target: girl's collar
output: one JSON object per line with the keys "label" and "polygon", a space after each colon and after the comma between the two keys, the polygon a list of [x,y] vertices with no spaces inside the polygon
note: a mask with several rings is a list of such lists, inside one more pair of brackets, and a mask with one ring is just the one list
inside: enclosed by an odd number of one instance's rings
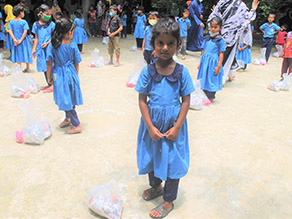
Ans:
{"label": "girl's collar", "polygon": [[41,25],[39,21],[37,21],[36,24],[38,28],[43,28],[41,27],[46,28],[50,25],[51,21],[48,22],[42,25],[42,23]]}
{"label": "girl's collar", "polygon": [[222,39],[224,38],[222,36],[213,38],[210,37],[210,35],[208,35],[204,37],[204,41],[205,39],[207,41],[212,40],[212,42],[218,42]]}
{"label": "girl's collar", "polygon": [[183,66],[177,63],[176,64],[176,65],[172,74],[166,76],[159,74],[156,68],[155,63],[153,63],[148,65],[148,68],[150,76],[152,77],[154,81],[159,82],[161,81],[164,76],[169,82],[176,82],[181,78],[182,74]]}

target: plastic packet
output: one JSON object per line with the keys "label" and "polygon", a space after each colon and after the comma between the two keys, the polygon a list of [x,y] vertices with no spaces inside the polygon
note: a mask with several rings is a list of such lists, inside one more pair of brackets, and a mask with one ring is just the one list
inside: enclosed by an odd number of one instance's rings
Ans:
{"label": "plastic packet", "polygon": [[109,40],[109,37],[103,37],[102,44],[103,44],[107,45]]}
{"label": "plastic packet", "polygon": [[3,63],[3,55],[1,52],[0,57],[0,77],[4,77],[10,75],[11,73],[11,69],[10,69],[5,65]]}
{"label": "plastic packet", "polygon": [[281,82],[277,80],[273,80],[268,86],[268,89],[274,91],[278,92],[280,90],[280,86]]}
{"label": "plastic packet", "polygon": [[132,71],[129,75],[128,82],[126,84],[127,87],[135,87],[136,84],[138,80],[140,73],[145,66],[147,65],[143,57],[142,56],[138,56],[137,59],[136,63]]}
{"label": "plastic packet", "polygon": [[283,47],[281,45],[277,45],[275,46],[277,50],[277,52],[272,54],[274,55],[272,56],[277,57],[281,57],[283,54]]}
{"label": "plastic packet", "polygon": [[292,81],[292,72],[288,74],[286,73],[287,74],[283,74],[283,80],[281,82],[280,86],[280,90],[287,91],[288,91],[291,85]]}
{"label": "plastic packet", "polygon": [[193,80],[193,83],[195,87],[195,91],[190,95],[190,109],[199,110],[203,110],[204,105],[207,106],[211,104],[211,102],[207,97],[205,93],[201,89],[201,80],[196,80],[198,81]]}
{"label": "plastic packet", "polygon": [[136,46],[132,46],[130,49],[130,51],[135,51],[133,52],[137,51],[137,47]]}
{"label": "plastic packet", "polygon": [[113,188],[112,181],[103,184],[95,187],[90,190],[88,198],[88,206],[92,211],[101,216],[112,219],[117,219],[121,218],[123,201],[120,196],[118,192]]}
{"label": "plastic packet", "polygon": [[260,65],[264,65],[262,66],[266,65],[266,60],[265,56],[266,52],[266,48],[260,48],[261,57],[258,59],[254,59],[253,64]]}
{"label": "plastic packet", "polygon": [[28,83],[29,91],[34,94],[38,93],[40,89],[39,90],[39,86],[37,82],[35,81],[30,77],[26,78],[28,79]]}
{"label": "plastic packet", "polygon": [[12,70],[12,75],[10,91],[10,95],[13,97],[22,98],[26,98],[30,97],[29,82],[27,78],[24,75],[19,65],[16,65]]}
{"label": "plastic packet", "polygon": [[18,105],[26,115],[26,123],[23,129],[20,130],[15,132],[14,139],[15,137],[16,142],[20,143],[24,143],[38,145],[42,145],[44,142],[44,140],[51,136],[51,130],[48,119],[45,119],[39,120],[39,110],[35,103],[32,103],[28,100],[24,100],[20,102],[19,101]]}
{"label": "plastic packet", "polygon": [[90,67],[103,67],[104,65],[104,57],[103,57],[99,55],[100,51],[98,48],[95,48],[93,52],[91,54],[91,63]]}

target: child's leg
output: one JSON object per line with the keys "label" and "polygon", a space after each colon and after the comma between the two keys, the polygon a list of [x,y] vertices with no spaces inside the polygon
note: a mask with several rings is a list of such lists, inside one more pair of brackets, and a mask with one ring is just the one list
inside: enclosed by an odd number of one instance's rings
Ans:
{"label": "child's leg", "polygon": [[67,134],[71,134],[80,133],[82,132],[82,128],[76,112],[74,107],[72,110],[68,111],[66,111],[66,118],[67,116],[69,117],[71,122],[73,126],[72,128],[66,131]]}
{"label": "child's leg", "polygon": [[143,199],[147,201],[158,197],[162,195],[162,193],[163,189],[161,184],[162,182],[162,180],[154,176],[154,172],[153,171],[149,173],[148,174],[149,184],[151,187],[151,188],[144,191],[143,194]]}
{"label": "child's leg", "polygon": [[182,50],[181,48],[182,57],[185,58],[186,53],[187,39],[186,37],[183,37],[181,38],[182,42]]}
{"label": "child's leg", "polygon": [[123,29],[125,38],[127,38],[127,26],[124,26]]}
{"label": "child's leg", "polygon": [[79,51],[82,52],[82,50],[83,44],[77,44]]}
{"label": "child's leg", "polygon": [[4,48],[4,40],[0,40],[0,50],[3,50]]}
{"label": "child's leg", "polygon": [[[288,74],[292,72],[292,58],[284,58],[282,64],[281,74],[281,78],[283,78],[283,74],[287,73],[287,70],[288,72]],[[289,72],[288,70],[289,69]]]}
{"label": "child's leg", "polygon": [[265,53],[266,61],[268,62],[272,48],[273,44],[273,38],[263,38],[262,47],[262,48],[266,48],[266,55]]}
{"label": "child's leg", "polygon": [[206,95],[207,96],[210,101],[211,99],[211,101],[215,99],[215,96],[216,92],[206,91],[208,90],[203,90]]}
{"label": "child's leg", "polygon": [[26,70],[27,72],[30,71],[30,64],[28,63],[26,63]]}
{"label": "child's leg", "polygon": [[120,45],[119,36],[118,38],[117,36],[113,38],[113,41],[115,53],[117,58],[116,65],[115,64],[116,68],[120,63],[119,61],[120,55]]}
{"label": "child's leg", "polygon": [[113,39],[111,38],[109,38],[108,45],[108,52],[110,56],[110,60],[108,64],[113,64],[113,58],[114,50]]}

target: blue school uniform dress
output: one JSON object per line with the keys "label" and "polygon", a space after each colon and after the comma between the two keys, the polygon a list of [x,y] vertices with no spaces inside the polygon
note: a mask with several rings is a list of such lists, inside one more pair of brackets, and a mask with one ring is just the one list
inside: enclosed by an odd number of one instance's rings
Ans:
{"label": "blue school uniform dress", "polygon": [[[192,80],[187,68],[177,63],[175,68],[172,74],[168,76],[163,76],[157,72],[154,62],[153,64],[148,65],[142,70],[135,88],[136,91],[142,94],[146,94],[149,99],[147,103],[151,120],[154,126],[162,133],[164,133],[174,126],[179,114],[181,107],[180,97],[190,95],[195,89]],[[189,148],[188,135],[187,120],[185,120],[177,138],[174,142],[164,137],[157,141],[152,140],[149,133],[143,118],[141,118],[137,143],[137,161],[139,170],[139,174],[145,174],[154,171],[154,176],[164,181],[168,178],[174,179],[178,179],[187,174],[189,166]]]}
{"label": "blue school uniform dress", "polygon": [[70,43],[72,44],[66,45],[62,44],[57,50],[53,48],[52,44],[49,44],[47,51],[47,57],[46,61],[53,61],[53,66],[52,73],[54,90],[53,88],[54,101],[58,106],[60,110],[64,111],[68,111],[73,109],[75,105],[82,105],[83,103],[82,93],[81,93],[79,77],[76,70],[75,65],[81,62],[81,58],[79,50],[75,42]]}
{"label": "blue school uniform dress", "polygon": [[[24,38],[24,39],[19,45],[15,46],[14,43],[11,46],[11,56],[10,58],[11,62],[16,63],[28,63],[32,64],[33,62],[31,51],[31,44],[28,35]],[[8,26],[9,30],[13,31],[13,34],[16,39],[16,40],[20,40],[25,30],[29,31],[29,27],[28,24],[26,20],[18,20],[20,21],[11,20]]]}
{"label": "blue school uniform dress", "polygon": [[200,63],[197,79],[201,79],[201,89],[206,91],[215,92],[222,89],[223,69],[222,65],[221,64],[220,73],[216,75],[214,75],[215,71],[215,67],[217,67],[219,59],[219,53],[225,51],[225,41],[222,37],[212,38],[208,35],[204,39],[202,46],[202,48],[204,52],[201,58]]}
{"label": "blue school uniform dress", "polygon": [[137,18],[137,22],[135,28],[134,34],[133,37],[136,38],[142,39],[144,38],[145,24],[146,20],[147,22],[146,16],[143,14],[142,16],[138,16]]}
{"label": "blue school uniform dress", "polygon": [[[0,33],[0,41],[5,40],[6,40],[5,32],[4,21],[2,20],[2,31]],[[3,19],[2,17],[2,13],[0,11],[0,19]]]}
{"label": "blue school uniform dress", "polygon": [[[244,64],[248,64],[252,63],[251,55],[250,46],[247,47],[247,48],[241,51],[237,50],[236,60],[237,58],[237,60],[241,60],[244,61]],[[244,47],[246,45],[244,44],[240,44],[240,47]]]}
{"label": "blue school uniform dress", "polygon": [[86,32],[84,28],[84,18],[80,19],[79,18],[75,18],[74,21],[74,25],[75,23],[76,27],[74,31],[73,41],[77,44],[82,44],[86,42],[88,42],[88,38]]}
{"label": "blue school uniform dress", "polygon": [[55,23],[51,21],[43,25],[40,24],[39,21],[36,21],[33,25],[32,29],[32,33],[36,34],[38,37],[38,41],[36,49],[37,61],[36,66],[37,64],[37,71],[40,72],[46,72],[47,70],[46,56],[48,45],[46,48],[42,48],[42,44],[43,44],[51,40],[51,34],[52,32],[55,28]]}

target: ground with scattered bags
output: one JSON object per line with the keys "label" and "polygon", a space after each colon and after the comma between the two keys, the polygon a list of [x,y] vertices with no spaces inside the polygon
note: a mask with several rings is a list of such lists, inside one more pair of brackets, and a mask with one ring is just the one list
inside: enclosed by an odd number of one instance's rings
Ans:
{"label": "ground with scattered bags", "polygon": [[[140,51],[129,51],[136,44],[130,35],[128,39],[121,39],[121,64],[118,68],[106,65],[100,68],[91,66],[92,62],[91,54],[96,47],[101,53],[93,53],[97,57],[102,57],[108,62],[107,46],[102,44],[102,38],[91,39],[84,46],[80,68],[81,87],[84,99],[84,105],[76,108],[84,130],[82,134],[68,135],[57,126],[62,122],[64,115],[54,103],[52,94],[37,93],[30,96],[29,100],[35,103],[40,109],[40,119],[49,119],[52,135],[44,141],[44,145],[18,144],[14,138],[15,131],[23,129],[26,123],[26,116],[17,103],[22,99],[10,97],[11,75],[0,77],[1,124],[0,153],[0,218],[93,218],[97,217],[88,207],[88,202],[94,209],[94,203],[90,192],[102,188],[101,184],[114,185],[112,201],[122,201],[123,208],[122,217],[128,219],[149,218],[148,212],[162,201],[161,197],[148,203],[142,200],[141,195],[144,189],[148,188],[148,180],[146,176],[138,176],[136,162],[136,141],[140,117],[137,100],[139,95],[133,89],[125,86],[129,79],[129,74],[137,69],[136,63],[141,55]],[[188,121],[191,156],[189,173],[180,182],[178,198],[174,210],[167,218],[171,219],[182,218],[188,219],[197,218],[207,219],[212,218],[291,218],[292,182],[291,166],[292,146],[292,88],[288,91],[275,92],[266,88],[272,81],[280,79],[282,58],[271,57],[267,65],[249,65],[246,72],[239,72],[233,82],[227,82],[222,92],[218,92],[215,103],[204,107],[202,111],[189,110]],[[190,53],[186,60],[178,60],[189,69],[193,80],[196,76],[200,53]],[[31,77],[41,86],[45,85],[44,73],[37,73],[33,64],[34,73],[25,73],[25,77]],[[260,57],[259,47],[252,47],[252,59]],[[13,65],[5,60],[5,65],[12,70]],[[6,50],[4,57],[9,56]],[[272,53],[277,52],[274,47]]]}

